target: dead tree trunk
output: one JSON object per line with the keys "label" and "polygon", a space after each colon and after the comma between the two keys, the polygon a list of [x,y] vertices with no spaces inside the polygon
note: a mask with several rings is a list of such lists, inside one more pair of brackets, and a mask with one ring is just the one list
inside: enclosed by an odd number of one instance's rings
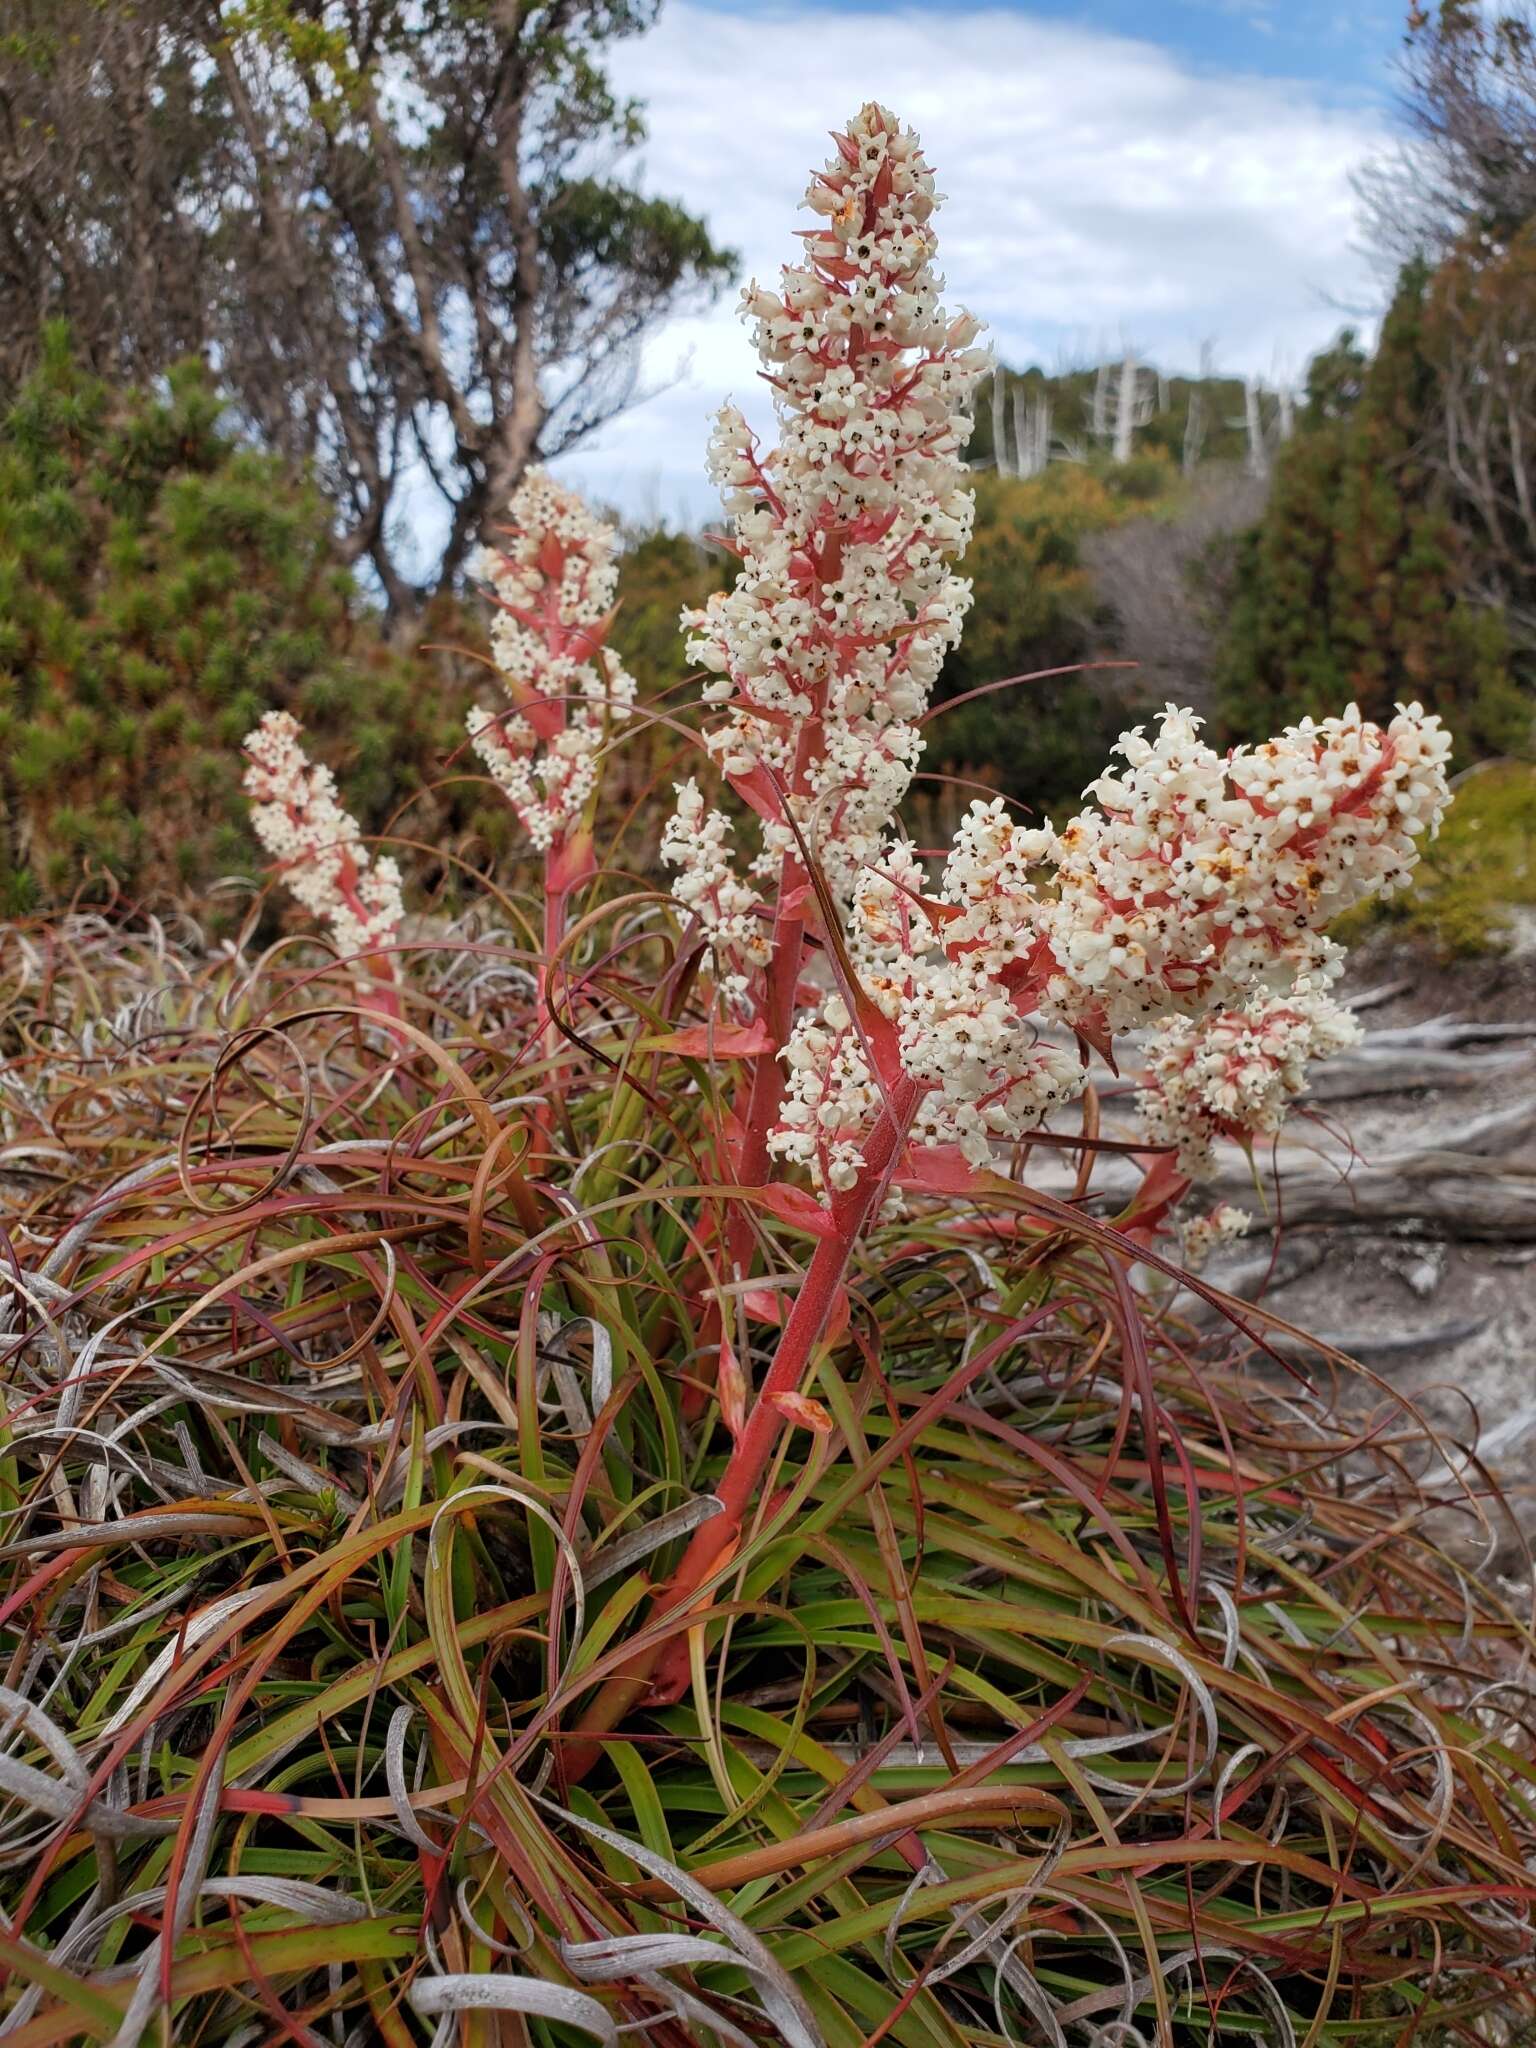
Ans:
{"label": "dead tree trunk", "polygon": [[1139,367],[1133,352],[1127,351],[1121,365],[1117,402],[1115,411],[1114,458],[1117,464],[1129,463],[1134,451],[1134,433],[1137,423],[1139,387]]}
{"label": "dead tree trunk", "polygon": [[1256,379],[1249,379],[1245,386],[1245,428],[1248,446],[1247,463],[1248,473],[1256,478],[1266,478],[1269,472],[1269,459],[1262,413],[1262,390]]}
{"label": "dead tree trunk", "polygon": [[991,417],[995,466],[1000,477],[1010,474],[1007,447],[1007,407],[1006,378],[1002,365],[998,364],[994,369],[991,391]]}
{"label": "dead tree trunk", "polygon": [[1214,345],[1208,340],[1201,345],[1199,380],[1191,389],[1187,414],[1182,455],[1182,471],[1186,478],[1193,476],[1201,460],[1207,432],[1208,412],[1207,386],[1213,374]]}

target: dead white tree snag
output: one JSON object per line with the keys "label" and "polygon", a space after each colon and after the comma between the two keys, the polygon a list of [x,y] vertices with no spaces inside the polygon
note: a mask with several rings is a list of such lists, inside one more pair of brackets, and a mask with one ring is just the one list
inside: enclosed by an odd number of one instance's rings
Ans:
{"label": "dead white tree snag", "polygon": [[1159,385],[1156,373],[1140,365],[1134,350],[1126,350],[1116,374],[1108,363],[1100,365],[1096,378],[1092,412],[1092,431],[1096,439],[1109,442],[1114,462],[1124,464],[1133,458],[1135,433],[1155,417]]}
{"label": "dead white tree snag", "polygon": [[1257,380],[1249,378],[1245,385],[1245,407],[1244,424],[1247,440],[1247,466],[1249,474],[1257,478],[1267,477],[1269,470],[1269,455],[1262,411],[1262,388]]}
{"label": "dead white tree snag", "polygon": [[1214,343],[1207,339],[1201,344],[1199,378],[1190,390],[1182,454],[1182,471],[1186,478],[1193,476],[1199,465],[1204,449],[1208,425],[1208,386],[1214,374]]}
{"label": "dead white tree snag", "polygon": [[1110,365],[1104,361],[1097,368],[1092,406],[1090,429],[1093,438],[1102,440],[1110,436]]}
{"label": "dead white tree snag", "polygon": [[1040,466],[1035,459],[1028,396],[1023,382],[1015,383],[1011,394],[1014,435],[1014,472],[1023,479],[1037,475]]}
{"label": "dead white tree snag", "polygon": [[995,467],[1001,477],[1010,473],[1007,445],[1007,396],[1005,371],[1000,363],[994,367],[991,390],[991,418]]}
{"label": "dead white tree snag", "polygon": [[1120,464],[1129,463],[1134,451],[1134,434],[1138,425],[1144,424],[1151,411],[1151,400],[1141,392],[1140,369],[1133,352],[1127,351],[1122,361],[1115,406],[1113,451],[1115,461]]}
{"label": "dead white tree snag", "polygon": [[[1536,1242],[1536,1095],[1528,1092],[1511,1106],[1463,1126],[1453,1144],[1438,1142],[1355,1162],[1348,1172],[1338,1160],[1301,1162],[1287,1147],[1281,1178],[1286,1225],[1327,1224],[1373,1229],[1396,1223],[1415,1223],[1437,1238],[1520,1243]],[[1245,1161],[1236,1161],[1202,1190],[1216,1203],[1252,1204],[1253,1182]]]}

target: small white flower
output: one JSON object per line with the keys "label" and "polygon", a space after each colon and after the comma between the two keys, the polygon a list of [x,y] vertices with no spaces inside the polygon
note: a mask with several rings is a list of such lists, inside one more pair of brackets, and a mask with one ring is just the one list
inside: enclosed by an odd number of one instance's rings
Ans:
{"label": "small white flower", "polygon": [[1220,1205],[1207,1216],[1191,1221],[1184,1226],[1182,1234],[1184,1263],[1189,1268],[1196,1271],[1214,1251],[1245,1236],[1252,1227],[1254,1219],[1249,1213],[1231,1205]]}

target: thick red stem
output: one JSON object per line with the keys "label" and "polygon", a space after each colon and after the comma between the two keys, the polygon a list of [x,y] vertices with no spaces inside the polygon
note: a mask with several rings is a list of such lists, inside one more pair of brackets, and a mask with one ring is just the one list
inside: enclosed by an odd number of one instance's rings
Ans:
{"label": "thick red stem", "polygon": [[[797,1391],[832,1315],[853,1250],[874,1208],[883,1197],[923,1092],[917,1083],[901,1079],[866,1147],[858,1185],[838,1205],[836,1234],[820,1240],[770,1366],[716,1491],[724,1511],[695,1531],[674,1575],[654,1596],[651,1622],[690,1604],[740,1537],[786,1424],[775,1397]],[[686,1690],[690,1675],[686,1633],[638,1654],[602,1688],[581,1725],[581,1734],[593,1738],[610,1730],[644,1693],[650,1705],[668,1705]],[[575,1744],[564,1758],[568,1778],[580,1777],[599,1753],[598,1743]]]}
{"label": "thick red stem", "polygon": [[[808,878],[795,850],[790,850],[781,862],[771,955],[766,972],[762,1018],[768,1030],[769,1048],[755,1059],[737,1173],[740,1186],[762,1186],[768,1179],[769,1158],[768,1141],[778,1119],[784,1090],[780,1053],[791,1037],[804,944],[804,895]],[[728,1261],[734,1272],[745,1272],[752,1248],[751,1216],[739,1209],[728,1230]],[[791,779],[791,792],[802,793],[816,747],[819,721],[809,720],[800,729]]]}
{"label": "thick red stem", "polygon": [[[787,907],[793,885],[790,857],[786,857],[781,881],[772,952],[765,973],[765,990],[761,1015],[769,1033],[769,1048],[754,1057],[741,1143],[733,1177],[741,1187],[762,1187],[769,1179],[770,1158],[768,1140],[779,1119],[783,1090],[783,1073],[779,1053],[791,1034],[804,937],[803,913]],[[726,1228],[726,1277],[743,1278],[750,1267],[753,1245],[753,1221],[747,1205],[739,1202],[732,1206]],[[687,1421],[695,1421],[709,1402],[707,1386],[702,1376],[684,1390],[683,1413]],[[720,1343],[725,1322],[717,1307],[712,1309],[703,1335],[706,1345]]]}

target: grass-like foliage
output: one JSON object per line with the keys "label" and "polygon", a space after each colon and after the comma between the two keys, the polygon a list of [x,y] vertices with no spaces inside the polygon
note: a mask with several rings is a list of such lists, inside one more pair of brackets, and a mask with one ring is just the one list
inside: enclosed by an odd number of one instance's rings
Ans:
{"label": "grass-like foliage", "polygon": [[[1477,2040],[1528,2007],[1532,1822],[1527,1625],[1478,1560],[1495,1531],[1452,1446],[1326,1359],[1305,1383],[1263,1364],[1261,1310],[1203,1343],[1149,1300],[1114,1229],[1005,1185],[877,1228],[852,1272],[846,1327],[821,1351],[809,1392],[828,1418],[793,1432],[706,1608],[653,1625],[690,1649],[692,1682],[673,1707],[634,1717],[579,1783],[565,1767],[585,1705],[622,1663],[724,1464],[707,1236],[740,1207],[703,1175],[721,1071],[664,1043],[687,998],[674,938],[639,893],[574,926],[558,978],[559,1048],[549,1051],[527,993],[537,953],[516,922],[405,951],[398,1024],[360,1009],[351,978],[279,956],[210,965],[169,936],[132,942],[91,923],[12,931],[4,952],[8,1203],[4,1538],[6,2037],[22,2045],[163,2036],[180,2041],[424,2041],[463,1996],[462,2039],[579,2042],[640,2021],[658,2042],[993,2043],[1029,2039]],[[759,1287],[793,1299],[810,1241],[756,1209]],[[579,1166],[562,1188],[527,1174],[550,1059],[561,1067],[558,1145]],[[1429,1534],[1428,1502],[1458,1503],[1453,1549]]]}
{"label": "grass-like foliage", "polygon": [[[966,612],[965,403],[988,359],[936,301],[933,177],[910,130],[867,105],[812,184],[804,266],[746,300],[779,397],[780,448],[727,407],[710,443],[742,574],[688,617],[703,701],[654,711],[612,649],[616,536],[547,474],[529,472],[488,555],[498,696],[468,716],[473,748],[544,867],[537,896],[492,888],[457,926],[411,916],[408,846],[371,846],[286,711],[270,710],[245,746],[253,828],[323,940],[229,941],[79,918],[0,933],[0,1166],[11,1200],[0,1268],[1,2030],[9,2043],[336,2043],[985,2048],[1014,2044],[1507,2042],[1530,2018],[1536,1818],[1528,1620],[1491,1569],[1511,1535],[1476,1461],[1320,1346],[1305,1374],[1281,1364],[1268,1311],[1223,1300],[1175,1265],[1245,1226],[1236,1210],[1177,1220],[1223,1141],[1256,1148],[1353,1023],[1332,999],[1331,912],[1406,882],[1444,807],[1447,737],[1415,704],[1379,726],[1353,711],[1221,758],[1172,707],[1062,831],[974,804],[938,872],[899,828],[933,682]],[[619,744],[665,731],[689,767],[661,847],[672,887],[622,870],[599,825],[599,785]],[[1094,1079],[1150,1030],[1133,1122],[1102,1122]]]}

